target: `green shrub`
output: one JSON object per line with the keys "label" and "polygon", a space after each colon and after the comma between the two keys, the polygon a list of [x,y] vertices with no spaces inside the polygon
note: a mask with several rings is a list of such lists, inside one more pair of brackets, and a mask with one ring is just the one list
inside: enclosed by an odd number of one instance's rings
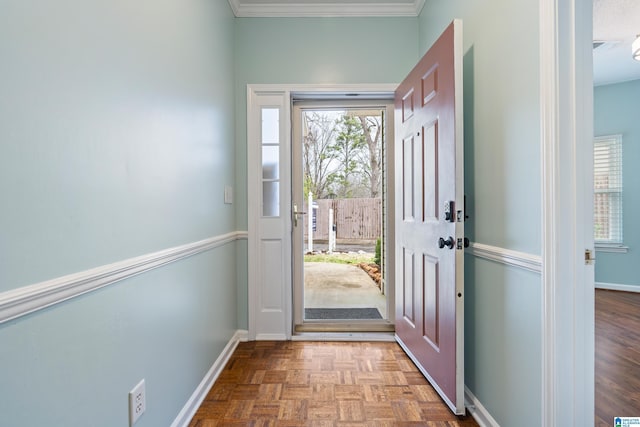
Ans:
{"label": "green shrub", "polygon": [[379,237],[376,241],[375,250],[375,255],[373,260],[374,264],[379,265],[381,265],[381,240]]}

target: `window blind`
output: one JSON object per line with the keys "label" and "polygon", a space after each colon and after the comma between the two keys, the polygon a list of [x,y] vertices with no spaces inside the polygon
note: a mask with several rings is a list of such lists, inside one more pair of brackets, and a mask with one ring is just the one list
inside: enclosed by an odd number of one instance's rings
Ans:
{"label": "window blind", "polygon": [[622,192],[623,188],[622,175],[622,135],[610,135],[596,138],[594,142],[594,239],[596,243],[607,244],[622,244],[623,240],[622,217]]}

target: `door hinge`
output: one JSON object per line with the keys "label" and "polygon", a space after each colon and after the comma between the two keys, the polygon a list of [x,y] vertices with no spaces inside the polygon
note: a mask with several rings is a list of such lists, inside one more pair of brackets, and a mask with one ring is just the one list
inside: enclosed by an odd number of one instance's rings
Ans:
{"label": "door hinge", "polygon": [[593,265],[595,262],[595,257],[593,251],[589,249],[586,249],[585,252],[585,264],[588,265]]}

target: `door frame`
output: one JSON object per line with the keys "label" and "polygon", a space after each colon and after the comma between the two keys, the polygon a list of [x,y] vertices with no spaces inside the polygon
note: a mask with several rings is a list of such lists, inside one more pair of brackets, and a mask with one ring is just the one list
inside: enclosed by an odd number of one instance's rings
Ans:
{"label": "door frame", "polygon": [[[302,208],[305,198],[300,196],[301,188],[296,188],[295,179],[303,175],[302,164],[296,165],[293,157],[302,157],[302,148],[296,149],[297,141],[302,132],[300,115],[306,110],[379,110],[384,111],[384,117],[381,153],[383,158],[381,179],[382,193],[382,223],[383,243],[382,259],[383,263],[390,254],[386,253],[393,247],[393,242],[388,241],[390,235],[394,237],[393,224],[388,221],[389,214],[394,208],[389,199],[393,202],[393,177],[389,180],[389,170],[392,174],[395,167],[387,162],[394,160],[393,154],[388,150],[393,149],[394,133],[394,117],[393,92],[389,92],[383,99],[382,92],[378,98],[360,99],[352,97],[342,97],[333,100],[314,98],[312,93],[307,94],[299,100],[295,91],[292,95],[292,108],[291,113],[292,123],[292,200]],[[304,303],[304,263],[302,251],[294,250],[292,254],[292,264],[293,318],[294,328],[298,331],[331,332],[393,332],[395,297],[394,287],[388,287],[389,276],[384,266],[381,286],[385,289],[386,315],[383,319],[351,320],[304,320]],[[295,241],[302,242],[304,230],[300,228],[297,232],[293,227],[292,246],[295,250]],[[312,212],[307,208],[305,222],[311,219]],[[390,218],[395,218],[392,212]]]}
{"label": "door frame", "polygon": [[593,235],[593,183],[592,165],[593,115],[592,3],[575,0],[540,0],[540,84],[542,227],[542,391],[542,424],[549,427],[565,425],[594,425],[594,266],[585,264],[585,250],[594,250]]}
{"label": "door frame", "polygon": [[[311,94],[329,97],[336,94],[353,93],[367,94],[373,97],[380,94],[394,93],[397,83],[389,84],[349,84],[327,85],[303,84],[247,84],[247,164],[247,187],[248,199],[247,208],[248,236],[248,265],[252,266],[248,271],[248,336],[250,340],[290,340],[293,335],[293,295],[291,287],[291,280],[280,282],[280,289],[271,289],[282,293],[283,299],[282,310],[277,320],[268,319],[270,323],[269,334],[264,334],[259,331],[258,325],[262,325],[265,319],[260,306],[263,279],[258,272],[267,271],[266,267],[260,264],[265,257],[260,253],[260,237],[262,233],[260,221],[260,198],[255,196],[261,194],[261,168],[255,167],[260,156],[259,145],[255,143],[260,132],[259,124],[253,119],[261,106],[257,100],[262,96],[277,96],[281,98],[284,108],[283,126],[285,130],[281,136],[281,144],[290,148],[292,143],[291,126],[292,111],[291,106],[292,94]],[[281,208],[286,222],[285,245],[291,246],[292,241],[291,192],[290,185],[288,189],[281,189],[282,201]],[[387,277],[394,277],[393,263],[387,270]],[[284,269],[292,274],[293,262]],[[291,171],[291,159],[288,160],[287,171]],[[393,241],[391,235],[389,244]],[[273,317],[273,312],[267,314]],[[392,247],[388,251],[393,253]],[[393,203],[392,199],[387,203]]]}

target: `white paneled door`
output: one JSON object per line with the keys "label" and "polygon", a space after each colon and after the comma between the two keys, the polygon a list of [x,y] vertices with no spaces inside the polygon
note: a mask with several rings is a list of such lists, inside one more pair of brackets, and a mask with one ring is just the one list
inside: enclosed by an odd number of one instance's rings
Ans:
{"label": "white paneled door", "polygon": [[249,334],[252,339],[265,340],[269,339],[282,340],[290,337],[291,266],[290,223],[290,166],[289,107],[284,93],[260,92],[249,91],[248,130],[248,180],[248,187],[250,196],[248,200],[249,216],[249,264],[248,268],[249,294]]}

